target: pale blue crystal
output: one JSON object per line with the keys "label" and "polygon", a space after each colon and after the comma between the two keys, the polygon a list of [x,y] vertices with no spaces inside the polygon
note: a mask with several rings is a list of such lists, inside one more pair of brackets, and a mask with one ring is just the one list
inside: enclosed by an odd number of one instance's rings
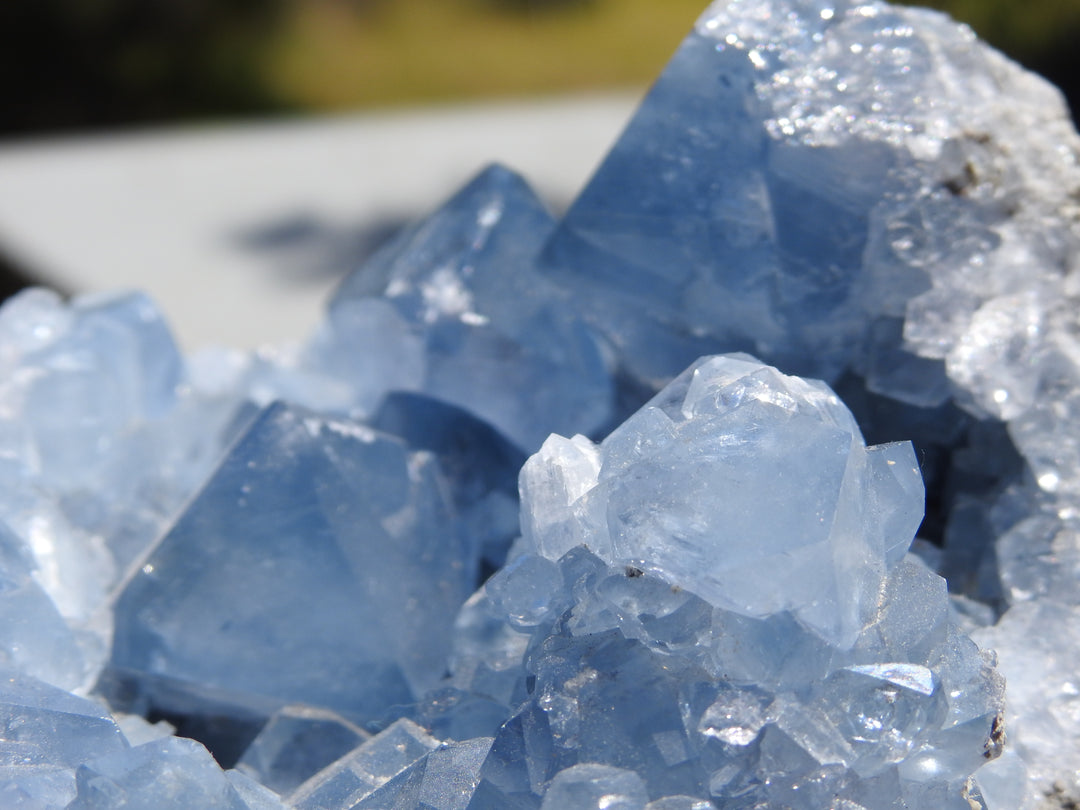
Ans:
{"label": "pale blue crystal", "polygon": [[412,700],[441,677],[453,614],[465,598],[476,574],[476,554],[458,531],[432,456],[409,451],[401,442],[358,424],[276,404],[263,412],[240,439],[200,493],[127,581],[116,602],[116,627],[110,666],[113,678],[131,683],[141,699],[168,711],[193,712],[203,703],[208,711],[266,716],[284,704],[300,702],[332,709],[355,721],[369,722]]}
{"label": "pale blue crystal", "polygon": [[[472,690],[450,686],[429,692],[417,708],[416,719],[436,737],[443,740],[463,741],[493,734],[512,713],[509,705],[516,702],[513,697],[503,701],[494,697],[486,687],[481,678],[474,678],[470,681],[459,673],[457,681],[468,684]],[[511,690],[516,684],[516,673],[509,679]]]}
{"label": "pale blue crystal", "polygon": [[558,773],[545,794],[540,810],[644,810],[648,799],[644,783],[635,772],[603,765],[591,764],[580,764]]}
{"label": "pale blue crystal", "polygon": [[25,769],[27,773],[17,773],[5,772],[0,780],[0,806],[14,810],[52,810],[66,807],[76,793],[74,772],[70,769],[56,768]]}
{"label": "pale blue crystal", "polygon": [[370,795],[440,746],[439,742],[414,723],[402,718],[362,744],[354,750],[308,780],[290,796],[290,804],[298,810],[346,810],[357,806],[361,800]]}
{"label": "pale blue crystal", "polygon": [[235,791],[245,803],[249,810],[288,810],[287,806],[276,793],[240,771],[234,770],[227,770],[226,776]]}
{"label": "pale blue crystal", "polygon": [[76,767],[105,753],[123,754],[129,747],[122,733],[103,706],[19,673],[6,670],[0,673],[0,806],[36,810],[66,807],[76,796]]}
{"label": "pale blue crystal", "polygon": [[122,731],[125,738],[131,746],[136,746],[175,734],[176,728],[165,720],[157,720],[153,724],[139,714],[114,713],[113,718]]}
{"label": "pale blue crystal", "polygon": [[237,764],[237,770],[254,778],[263,785],[282,795],[287,794],[321,770],[362,744],[370,735],[343,718],[329,711],[306,706],[287,706],[274,714],[247,748]]}
{"label": "pale blue crystal", "polygon": [[[771,0],[714,4],[702,15],[545,248],[544,265],[553,278],[591,301],[582,314],[611,337],[631,375],[654,386],[703,353],[743,348],[794,372],[835,380],[844,368],[856,370],[875,391],[932,406],[964,389],[964,404],[1007,419],[1031,403],[1048,290],[1042,280],[1019,278],[1014,247],[1053,267],[1073,244],[1061,194],[1050,189],[1054,172],[1075,176],[1074,164],[1027,158],[1027,132],[1044,128],[1074,142],[1057,93],[1002,64],[998,56],[943,16],[874,2]],[[1023,99],[1026,114],[1017,120],[999,102],[1002,85]],[[878,325],[908,320],[887,344],[875,344]],[[1023,202],[1003,210],[999,194],[1024,191]]]}
{"label": "pale blue crystal", "polygon": [[485,561],[496,567],[503,563],[512,540],[519,534],[518,473],[527,455],[483,421],[467,411],[424,395],[398,392],[387,396],[370,421],[373,427],[402,438],[414,449],[434,453],[446,478],[463,532],[477,544]]}
{"label": "pale blue crystal", "polygon": [[1009,751],[981,768],[975,778],[981,798],[987,810],[1016,810],[1025,806],[1027,789],[1027,772],[1022,760],[1014,751]]}
{"label": "pale blue crystal", "polygon": [[[492,425],[525,451],[535,450],[551,430],[589,433],[606,426],[611,417],[611,383],[607,359],[599,342],[579,320],[576,311],[563,306],[554,288],[532,267],[534,258],[555,223],[521,177],[497,165],[483,171],[436,212],[388,245],[342,284],[329,305],[328,324],[312,345],[313,362],[345,376],[374,376],[383,389],[418,390],[469,410]],[[374,307],[393,307],[393,314],[379,312],[378,320],[394,319],[393,332],[406,330],[405,342],[419,343],[418,355],[395,365],[394,375],[412,374],[414,378],[383,382],[363,366],[381,360],[357,349],[357,345],[375,345],[376,340],[357,340],[356,330],[373,321]],[[382,344],[384,327],[373,332]]]}
{"label": "pale blue crystal", "polygon": [[[69,329],[46,347],[24,356],[21,363],[41,369],[26,389],[24,406],[32,418],[26,426],[37,452],[42,474],[60,485],[88,484],[108,460],[108,451],[131,420],[160,418],[173,407],[182,373],[182,360],[160,312],[145,295],[135,293],[78,298],[72,305]],[[80,402],[80,420],[70,419],[72,402]]]}
{"label": "pale blue crystal", "polygon": [[[638,566],[662,574],[718,606],[752,617],[789,610],[832,642],[851,644],[875,604],[887,558],[906,551],[921,518],[922,493],[917,465],[909,447],[883,448],[868,454],[854,420],[833,393],[820,384],[787,377],[744,356],[711,358],[698,362],[614,432],[596,450],[555,437],[523,468],[523,534],[543,555],[556,560],[570,543],[583,543],[610,563]],[[546,523],[563,511],[567,520],[550,531]],[[583,468],[581,459],[600,454]]]}
{"label": "pale blue crystal", "polygon": [[[645,785],[644,801],[683,795],[770,806],[821,807],[836,799],[884,807],[896,800],[933,808],[926,796],[958,797],[963,780],[997,752],[993,737],[1002,707],[1002,684],[991,665],[951,622],[945,582],[903,552],[917,527],[921,497],[918,468],[909,446],[888,445],[867,449],[850,414],[827,387],[782,375],[744,355],[703,359],[597,446],[584,439],[552,437],[521,473],[524,539],[507,564],[462,611],[453,677],[471,685],[477,672],[495,670],[529,697],[497,733],[476,794],[492,807],[544,796],[567,769],[588,764],[632,771]],[[823,525],[839,538],[814,569],[797,549]],[[834,585],[842,576],[851,577],[836,596],[797,601],[799,576]],[[751,554],[771,555],[741,569],[730,585],[709,569]],[[853,583],[864,583],[864,603],[853,613],[846,600],[860,592]],[[793,448],[818,455],[816,464],[790,456]],[[531,630],[527,648],[513,640]],[[756,464],[772,472],[756,479]]]}
{"label": "pale blue crystal", "polygon": [[659,799],[646,805],[645,810],[712,810],[713,806],[709,801],[688,796],[672,796]]}
{"label": "pale blue crystal", "polygon": [[[574,300],[587,300],[582,316],[614,344],[624,401],[658,387],[699,354],[745,349],[790,373],[813,374],[836,385],[871,443],[911,439],[930,494],[923,539],[944,546],[939,569],[970,619],[991,625],[1009,605],[1075,590],[1075,517],[1080,506],[1080,374],[1074,340],[1078,302],[1075,270],[1080,248],[1072,190],[1080,186],[1079,141],[1059,92],[983,45],[970,31],[933,12],[874,3],[803,0],[742,0],[715,3],[704,13],[544,250],[540,266]],[[1070,801],[1080,797],[1079,757],[1032,775],[1036,795],[1063,781]],[[1076,736],[1063,746],[1055,733],[1036,732],[1042,761],[1062,763],[1059,751],[1080,751]],[[1027,679],[1025,643],[1019,642],[1011,680]],[[1007,628],[983,642],[1000,648],[1019,641]],[[1075,659],[1080,642],[1055,631],[1069,659]],[[1039,698],[1019,716],[1043,716],[1041,693]],[[551,537],[564,551],[580,539]],[[903,543],[887,549],[890,562],[903,554]],[[1045,688],[1067,702],[1067,692],[1048,682]],[[564,526],[544,504],[538,511]]]}
{"label": "pale blue crystal", "polygon": [[465,810],[471,808],[481,766],[492,742],[491,737],[479,737],[443,746],[428,753],[355,805],[356,810],[372,810],[386,808],[394,810],[411,810],[416,807],[425,810]]}
{"label": "pale blue crystal", "polygon": [[33,578],[33,570],[36,566],[29,550],[0,522],[0,668],[25,674],[54,685],[69,689],[79,688],[86,676],[87,664],[76,637],[59,613],[54,603]]}
{"label": "pale blue crystal", "polygon": [[487,582],[486,589],[495,610],[507,616],[515,627],[530,627],[536,625],[550,614],[558,589],[562,584],[562,578],[557,566],[552,561],[536,555],[526,553],[509,562]]}
{"label": "pale blue crystal", "polygon": [[5,729],[0,745],[5,766],[9,768],[48,766],[75,767],[97,756],[113,753],[122,754],[129,747],[121,731],[103,706],[27,676],[5,670],[0,677],[0,728]]}
{"label": "pale blue crystal", "polygon": [[[351,275],[331,302],[326,322],[304,349],[207,353],[184,364],[157,310],[140,294],[62,299],[35,289],[0,306],[0,521],[0,636],[0,706],[4,707],[0,805],[21,808],[159,807],[456,809],[785,807],[794,810],[1018,810],[1046,797],[1076,802],[1077,511],[1080,507],[1075,189],[1080,187],[1080,144],[1055,94],[939,14],[846,0],[723,0],[706,11],[567,217],[556,224],[520,177],[494,166]],[[53,687],[90,688],[110,637],[116,639],[97,693],[149,720],[122,717]],[[1003,757],[1003,678],[966,632],[999,650],[1011,684],[1010,746]],[[517,544],[516,468],[536,449],[520,480],[524,501]]]}
{"label": "pale blue crystal", "polygon": [[818,699],[825,704],[825,712],[851,747],[851,767],[861,776],[874,776],[890,764],[904,760],[920,742],[925,731],[942,725],[947,707],[940,682],[930,669],[920,664],[889,663],[846,667],[830,674],[820,685]]}
{"label": "pale blue crystal", "polygon": [[174,737],[169,737],[120,752],[100,756],[80,767],[77,773],[77,796],[68,806],[68,810],[112,810],[116,808],[159,808],[163,810],[186,810],[197,807],[206,810],[250,810],[221,769],[203,746],[193,740]]}
{"label": "pale blue crystal", "polygon": [[[159,310],[141,293],[82,296],[65,305],[55,293],[29,289],[0,306],[0,334],[5,336],[0,366],[5,382],[0,398],[0,447],[4,460],[0,465],[0,517],[34,552],[37,580],[65,619],[83,624],[98,608],[129,556],[119,552],[133,526],[144,530],[134,543],[139,551],[152,540],[164,519],[190,492],[187,479],[176,475],[171,450],[186,459],[199,456],[180,436],[156,436],[147,426],[170,420],[176,410],[183,369],[181,357]],[[143,454],[155,457],[156,464],[146,469],[137,461]]]}

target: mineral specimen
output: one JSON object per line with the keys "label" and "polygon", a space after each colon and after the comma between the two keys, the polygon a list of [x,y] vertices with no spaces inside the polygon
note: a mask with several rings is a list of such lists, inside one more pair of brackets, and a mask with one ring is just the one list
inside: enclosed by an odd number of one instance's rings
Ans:
{"label": "mineral specimen", "polygon": [[[523,539],[513,559],[470,600],[461,618],[474,627],[476,612],[527,637],[517,675],[528,698],[500,729],[482,774],[507,807],[547,788],[581,803],[542,806],[598,807],[585,799],[610,778],[641,801],[692,794],[726,806],[827,806],[826,796],[872,809],[900,799],[909,807],[958,805],[966,777],[996,751],[992,733],[1002,707],[1001,681],[950,616],[945,582],[903,554],[921,515],[922,492],[910,444],[866,448],[849,412],[824,385],[782,375],[744,355],[704,359],[678,378],[599,445],[552,436],[522,472]],[[458,653],[452,675],[461,688],[476,688],[474,656],[505,656],[490,644]],[[496,756],[519,745],[528,753],[524,761],[500,761]]]}
{"label": "mineral specimen", "polygon": [[556,223],[521,177],[493,166],[350,276],[330,302],[325,322],[301,350],[180,356],[155,305],[136,293],[64,301],[43,289],[25,292],[0,306],[0,802],[6,808],[96,808],[533,810],[763,808],[854,810],[1012,810],[1079,803],[1080,519],[1080,143],[1058,94],[940,14],[852,0],[725,0],[708,8],[567,215]]}

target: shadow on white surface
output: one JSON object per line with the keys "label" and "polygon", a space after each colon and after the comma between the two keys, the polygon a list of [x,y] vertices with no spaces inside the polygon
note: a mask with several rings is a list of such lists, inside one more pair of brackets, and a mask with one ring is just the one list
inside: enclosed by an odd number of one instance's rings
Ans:
{"label": "shadow on white surface", "polygon": [[144,289],[162,305],[184,349],[214,344],[245,348],[305,338],[318,320],[324,300],[338,280],[396,229],[431,210],[484,165],[497,160],[524,174],[555,209],[566,207],[631,115],[638,93],[445,108],[251,125],[99,136],[0,146],[0,243],[16,264],[67,293],[131,287]]}

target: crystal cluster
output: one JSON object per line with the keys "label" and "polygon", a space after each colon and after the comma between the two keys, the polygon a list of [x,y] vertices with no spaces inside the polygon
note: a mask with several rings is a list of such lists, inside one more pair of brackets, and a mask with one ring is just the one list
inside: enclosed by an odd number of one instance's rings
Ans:
{"label": "crystal cluster", "polygon": [[[597,446],[583,437],[551,437],[521,472],[523,537],[512,558],[468,603],[460,618],[473,630],[495,620],[528,637],[523,666],[532,680],[526,701],[496,735],[495,750],[517,736],[530,755],[534,771],[489,776],[505,807],[552,779],[549,791],[597,764],[621,769],[602,777],[638,785],[637,796],[709,798],[720,806],[826,806],[831,799],[870,809],[900,799],[912,807],[958,807],[965,777],[997,753],[993,730],[1001,704],[1001,680],[950,616],[945,582],[905,552],[922,515],[922,487],[912,446],[902,443],[867,448],[848,410],[824,384],[788,377],[743,355],[702,359]],[[454,655],[453,677],[472,687],[496,666],[484,644],[471,643]]]}
{"label": "crystal cluster", "polygon": [[520,176],[493,166],[348,277],[331,300],[324,323],[300,349],[180,355],[155,305],[136,293],[74,299],[31,289],[0,307],[0,806],[34,810],[126,808],[540,810],[762,808],[865,810],[1068,808],[1080,801],[1080,597],[1080,144],[1059,95],[940,14],[848,0],[726,0],[706,10],[576,203],[556,222]]}

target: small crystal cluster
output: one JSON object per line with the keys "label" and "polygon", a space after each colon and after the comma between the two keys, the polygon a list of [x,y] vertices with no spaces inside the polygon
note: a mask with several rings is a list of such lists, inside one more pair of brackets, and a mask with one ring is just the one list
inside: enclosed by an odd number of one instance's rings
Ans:
{"label": "small crystal cluster", "polygon": [[1080,597],[1080,143],[1058,94],[940,14],[852,0],[727,0],[708,8],[567,215],[555,222],[520,176],[493,166],[347,278],[315,335],[299,349],[180,355],[155,305],[136,293],[74,299],[31,289],[0,307],[0,806],[30,810],[129,808],[533,810],[765,808],[800,810],[1010,810],[1074,806],[1080,799]]}

